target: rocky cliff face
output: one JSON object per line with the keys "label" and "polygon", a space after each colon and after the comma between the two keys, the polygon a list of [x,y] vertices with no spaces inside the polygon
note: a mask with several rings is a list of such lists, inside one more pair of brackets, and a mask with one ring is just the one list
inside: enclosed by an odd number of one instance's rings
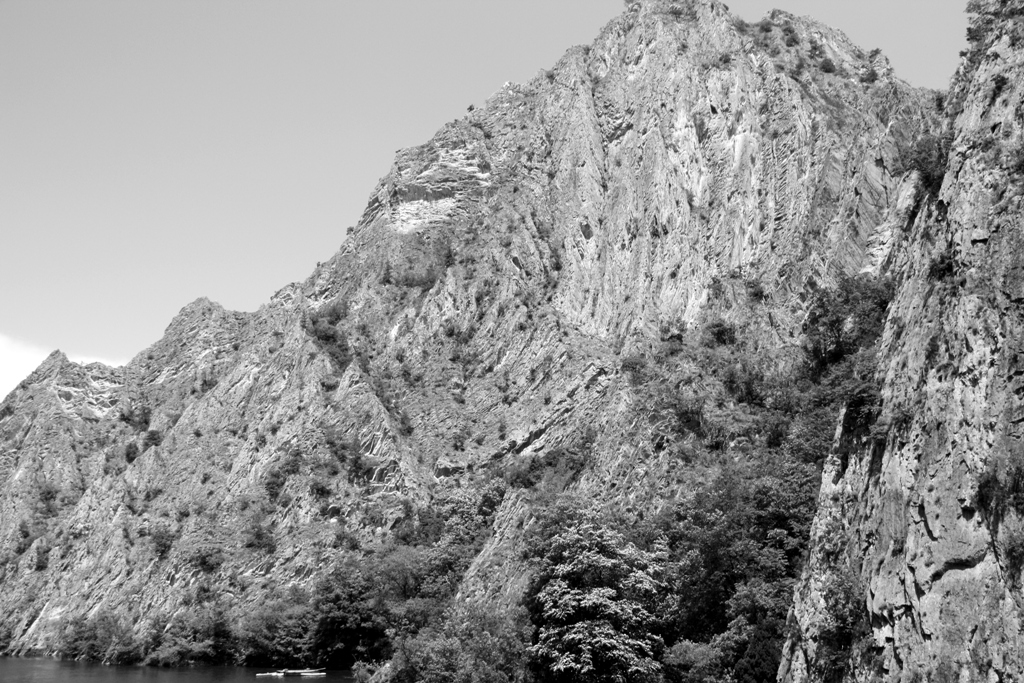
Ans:
{"label": "rocky cliff face", "polygon": [[[920,274],[900,291],[906,337],[890,332],[891,384],[913,417],[891,436],[881,468],[901,497],[878,494],[913,523],[947,539],[948,553],[930,541],[919,582],[964,586],[964,563],[989,578],[959,590],[1002,600],[999,615],[1014,612],[981,514],[965,522],[954,489],[928,490],[929,480],[980,467],[986,460],[957,435],[955,455],[939,456],[959,432],[933,426],[915,406],[955,394],[965,421],[974,420],[999,385],[1012,424],[1012,330],[999,333],[994,280],[967,274],[995,252],[1010,269],[1012,232],[976,218],[998,203],[983,186],[998,167],[947,181],[948,227],[918,239],[935,213],[917,217],[917,182],[898,162],[899,150],[940,124],[932,95],[896,80],[882,55],[864,53],[835,30],[776,11],[755,27],[733,19],[718,1],[650,2],[633,4],[590,45],[571,49],[554,68],[524,85],[507,84],[482,107],[446,126],[424,146],[402,151],[339,252],[255,313],[231,313],[204,299],[185,307],[159,342],[119,369],[77,365],[55,353],[0,405],[0,621],[11,632],[11,651],[48,650],[63,619],[117,604],[143,629],[149,614],[174,614],[201,585],[243,607],[279,585],[307,585],[338,561],[340,544],[378,544],[441,487],[462,486],[543,453],[586,442],[593,455],[572,487],[632,514],[645,514],[686,493],[688,475],[649,445],[652,420],[638,418],[622,358],[644,353],[715,316],[742,322],[751,342],[782,366],[795,363],[808,296],[846,273],[887,270],[949,249],[957,275],[936,284]],[[492,536],[461,585],[465,599],[515,600],[526,578],[516,547],[531,501],[510,489],[498,510]],[[905,627],[923,597],[905,603],[878,588],[875,608],[900,643],[953,626]],[[968,91],[963,106],[987,126],[1012,110],[1012,84],[996,97]],[[925,367],[917,346],[927,328],[939,344],[913,392],[898,357]],[[904,444],[928,442],[930,475],[906,475]],[[942,327],[953,319],[969,321],[970,336]],[[887,575],[900,583],[902,555],[893,555]],[[861,467],[855,457],[838,482],[852,482]],[[948,420],[951,403],[933,403],[935,420]],[[961,135],[963,163],[975,163]],[[973,197],[959,210],[953,194]],[[941,293],[915,305],[926,289]],[[862,519],[881,519],[865,507]]]}
{"label": "rocky cliff face", "polygon": [[[1024,679],[1021,590],[1024,508],[1021,503],[1021,253],[1021,154],[1022,2],[972,2],[971,48],[954,80],[946,107],[952,122],[952,147],[939,196],[922,199],[922,211],[900,240],[907,246],[893,268],[901,283],[889,314],[878,377],[884,381],[882,414],[870,435],[841,429],[825,470],[814,534],[816,546],[797,594],[794,627],[782,680],[821,680],[830,672],[854,680],[941,681],[1007,681]],[[867,618],[852,637],[853,655],[830,652],[843,617],[836,608],[837,585],[851,582],[867,605]]]}

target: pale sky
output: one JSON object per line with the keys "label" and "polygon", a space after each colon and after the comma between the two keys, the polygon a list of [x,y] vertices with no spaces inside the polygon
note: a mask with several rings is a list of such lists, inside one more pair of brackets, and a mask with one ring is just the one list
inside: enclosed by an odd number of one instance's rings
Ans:
{"label": "pale sky", "polygon": [[[0,0],[0,292],[0,399],[56,347],[77,359],[122,363],[158,339],[176,311],[201,295],[237,310],[254,310],[282,285],[302,279],[337,249],[398,148],[423,143],[445,122],[461,116],[469,104],[479,104],[506,81],[524,81],[553,64],[570,45],[590,42],[604,24],[623,9],[622,0],[385,0],[372,3],[349,0]],[[812,16],[843,30],[864,49],[879,47],[890,57],[898,75],[917,85],[944,89],[955,68],[966,25],[961,2],[950,0],[864,0],[853,2],[733,0],[731,10],[752,21],[773,7]]]}

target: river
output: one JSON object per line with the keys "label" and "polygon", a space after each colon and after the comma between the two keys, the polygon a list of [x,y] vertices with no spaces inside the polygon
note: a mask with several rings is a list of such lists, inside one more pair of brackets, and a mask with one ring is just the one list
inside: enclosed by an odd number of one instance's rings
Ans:
{"label": "river", "polygon": [[7,683],[253,683],[257,680],[264,681],[314,681],[332,683],[352,683],[353,679],[350,673],[345,671],[329,672],[326,677],[308,678],[256,678],[255,673],[272,670],[268,668],[204,667],[165,669],[137,666],[107,666],[96,664],[63,661],[41,658],[0,658],[0,682]]}

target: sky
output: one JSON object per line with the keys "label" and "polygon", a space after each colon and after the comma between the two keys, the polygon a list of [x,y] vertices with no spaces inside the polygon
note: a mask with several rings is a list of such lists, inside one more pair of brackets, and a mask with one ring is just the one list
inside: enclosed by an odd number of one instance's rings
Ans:
{"label": "sky", "polygon": [[[234,310],[255,310],[282,286],[302,279],[337,250],[397,149],[426,142],[440,126],[480,104],[506,81],[523,82],[554,63],[569,46],[589,42],[623,7],[622,0],[384,0],[369,2],[339,0],[0,0],[0,327],[0,399],[58,347],[74,359],[121,364],[157,340],[178,309],[202,295]],[[882,48],[899,76],[919,86],[944,88],[955,69],[966,26],[961,1],[949,0],[862,0],[856,3],[815,0],[732,0],[729,8],[744,19],[755,20],[774,7],[812,16],[844,31],[863,48]]]}

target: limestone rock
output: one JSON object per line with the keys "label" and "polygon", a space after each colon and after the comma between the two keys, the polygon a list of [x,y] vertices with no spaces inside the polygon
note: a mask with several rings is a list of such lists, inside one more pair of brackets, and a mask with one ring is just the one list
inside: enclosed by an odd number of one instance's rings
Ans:
{"label": "limestone rock", "polygon": [[[633,390],[621,370],[621,360],[713,315],[746,316],[782,365],[793,360],[808,295],[841,275],[888,267],[911,215],[915,178],[898,170],[899,149],[939,124],[932,93],[911,88],[833,29],[776,11],[759,27],[745,25],[714,0],[633,3],[588,46],[572,48],[551,70],[522,85],[507,84],[478,109],[444,127],[425,145],[401,151],[342,248],[304,281],[284,288],[256,313],[233,313],[203,299],[183,309],[161,340],[120,369],[76,365],[54,354],[0,406],[0,624],[12,630],[12,651],[49,650],[62,619],[116,604],[142,628],[153,614],[173,614],[200,584],[245,606],[279,585],[309,585],[337,560],[342,533],[371,546],[431,495],[439,481],[468,482],[545,451],[591,438],[594,460],[574,487],[631,512],[653,511],[685,491],[686,478],[644,445],[650,426],[632,417]],[[461,593],[467,600],[515,601],[526,579],[518,554],[530,502],[510,492],[499,511],[493,535],[467,575]],[[974,558],[976,525],[958,521],[955,501],[940,490],[921,508],[970,542],[950,559]],[[973,367],[988,368],[980,301],[962,317],[980,327],[971,336]],[[257,527],[271,532],[274,548],[252,547],[250,533]],[[165,555],[154,540],[157,533],[174,541]],[[763,301],[750,305],[747,290],[762,287]],[[995,571],[991,558],[971,571]]]}
{"label": "limestone rock", "polygon": [[[952,118],[953,144],[939,198],[925,201],[909,230],[900,237],[892,269],[901,284],[889,312],[879,373],[884,381],[882,415],[874,438],[840,430],[833,456],[826,468],[814,532],[815,546],[796,600],[793,628],[780,681],[825,681],[827,671],[845,671],[844,680],[931,681],[1007,681],[1024,679],[1020,558],[1022,514],[1004,501],[986,505],[984,487],[1013,487],[1013,468],[1021,456],[1021,345],[1024,334],[1021,300],[1022,218],[1021,155],[1024,144],[1020,119],[1024,54],[1020,47],[1024,2],[972,2],[971,46],[952,84],[946,109]],[[834,629],[835,609],[828,602],[839,580],[853,581],[868,613],[869,627],[837,666],[824,642]]]}

